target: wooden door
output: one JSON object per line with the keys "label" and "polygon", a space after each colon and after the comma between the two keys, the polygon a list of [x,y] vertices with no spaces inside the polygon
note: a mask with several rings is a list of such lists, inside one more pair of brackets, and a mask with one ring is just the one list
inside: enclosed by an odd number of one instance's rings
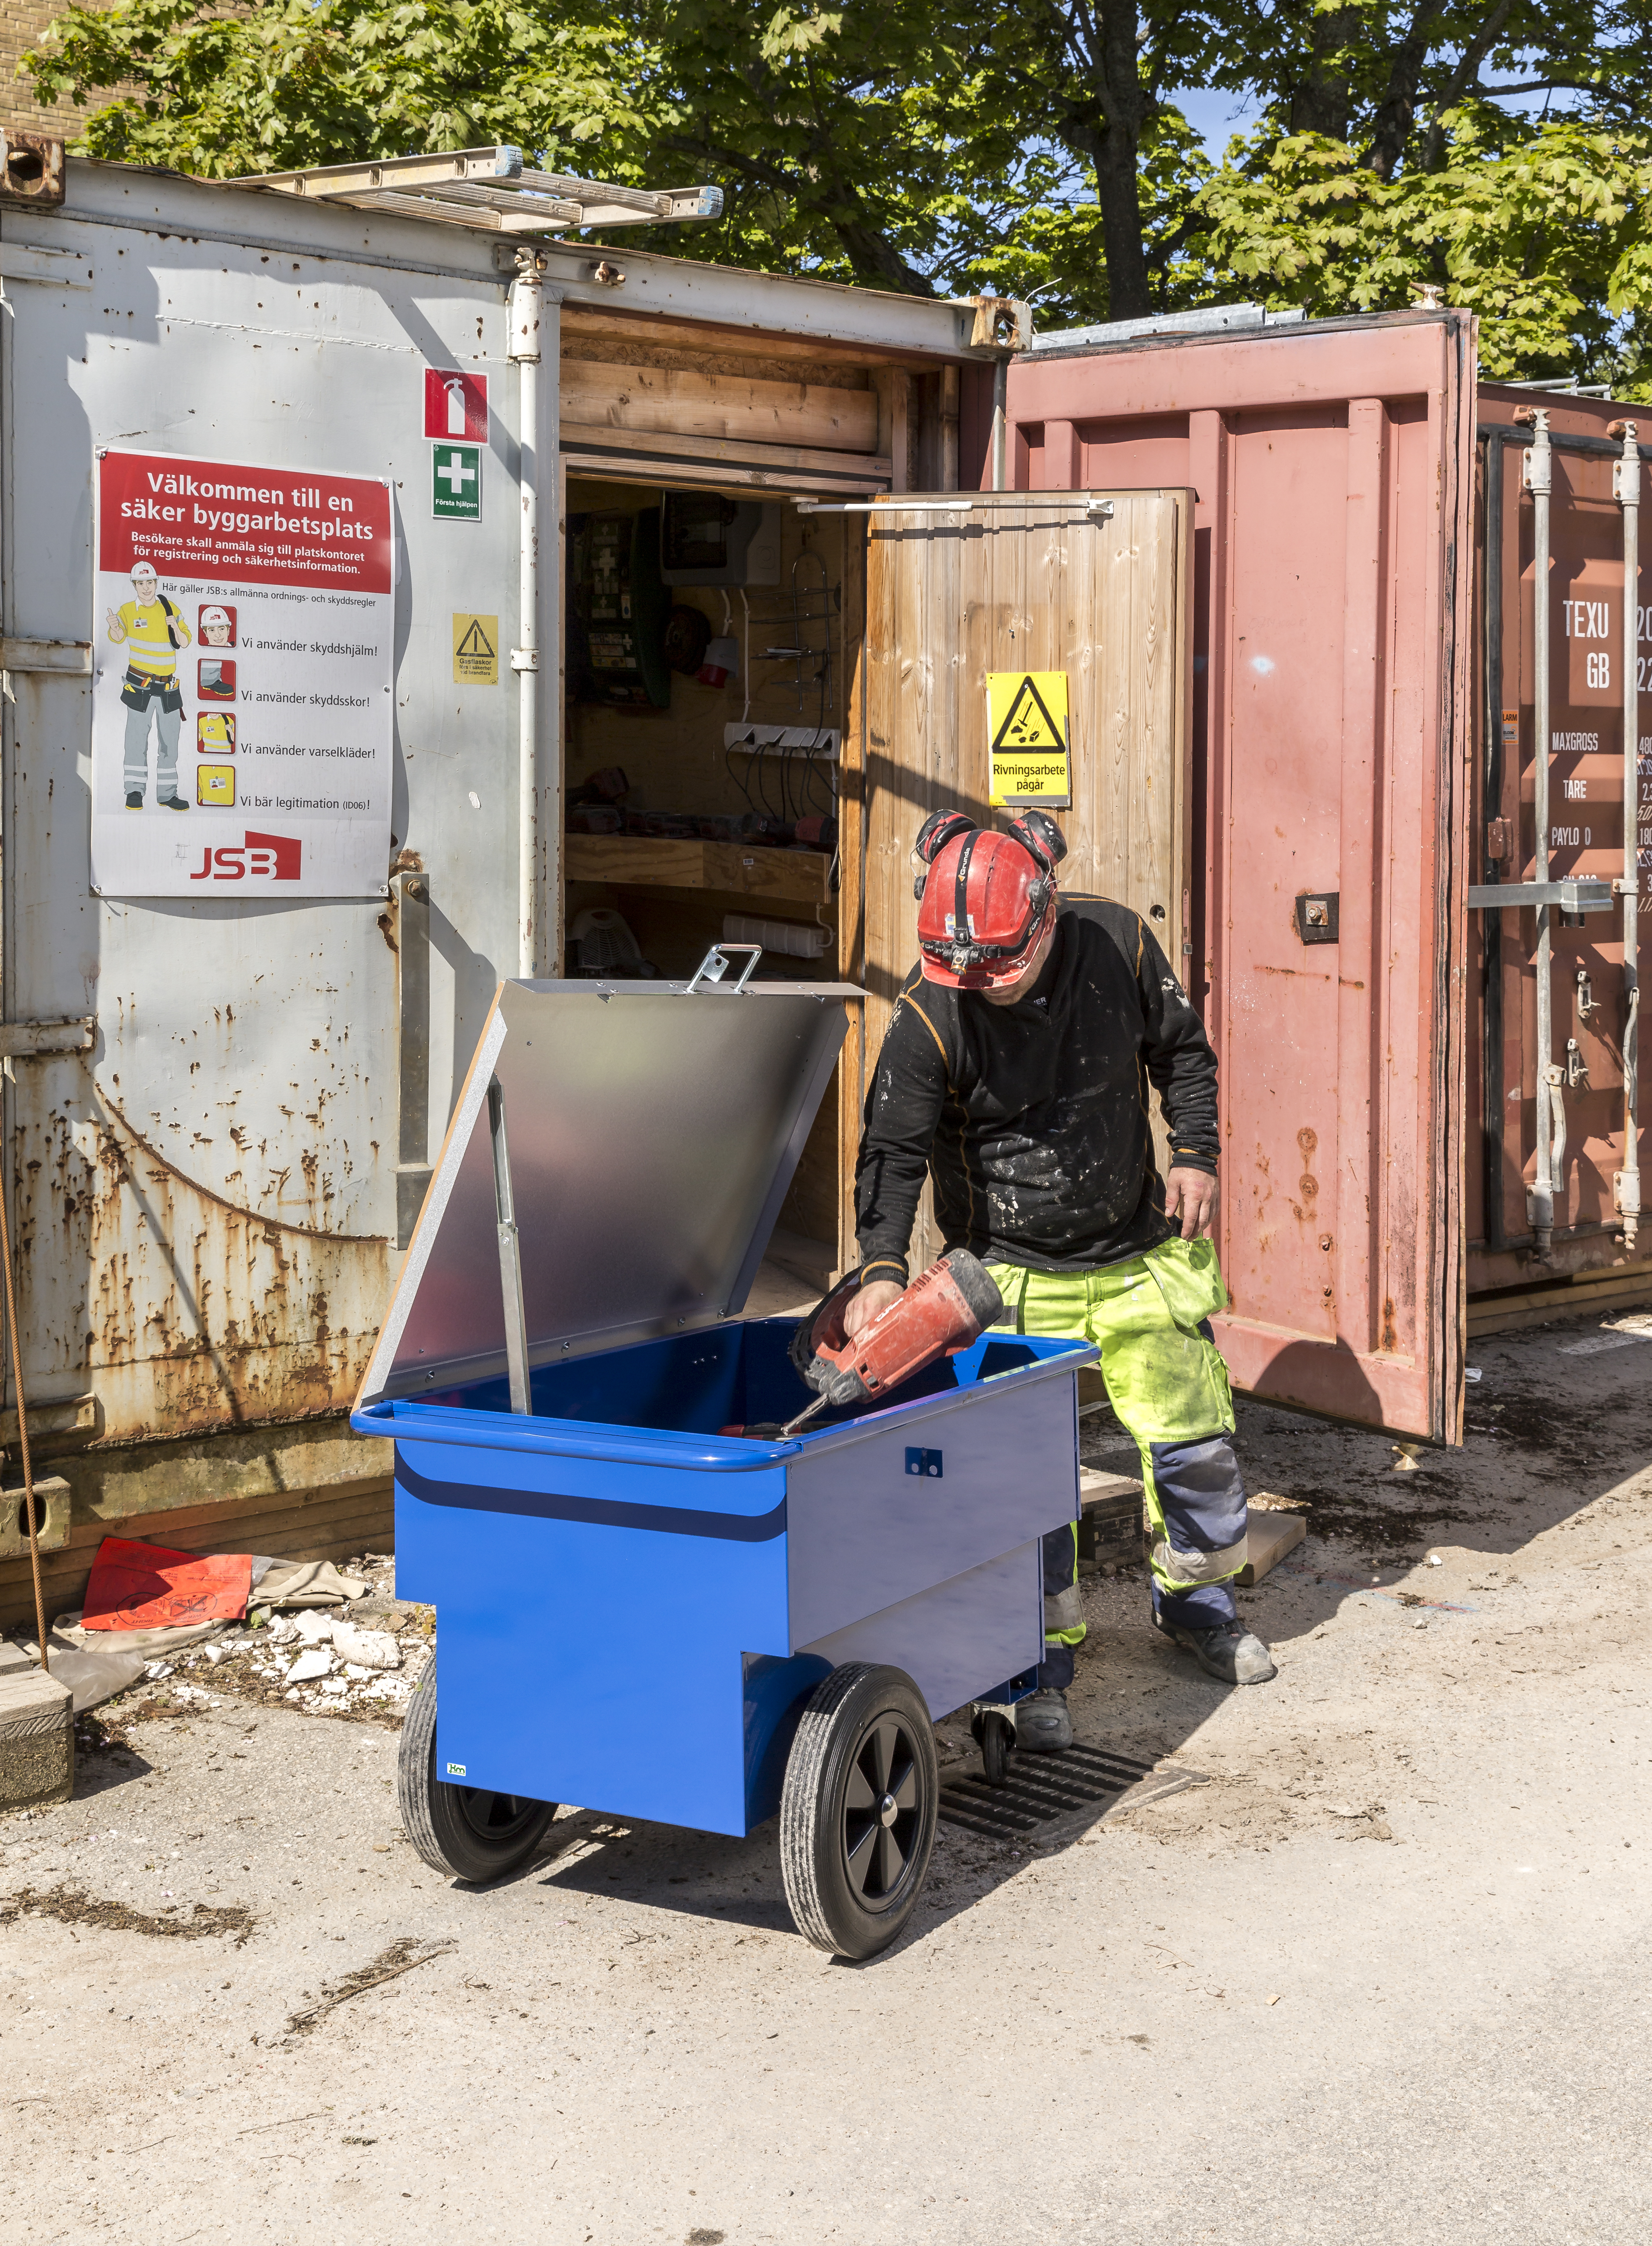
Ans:
{"label": "wooden door", "polygon": [[[848,969],[867,990],[863,1035],[846,1047],[843,1068],[846,1260],[853,1262],[852,1173],[866,1084],[900,986],[918,956],[911,847],[928,813],[947,806],[1000,826],[1011,814],[989,809],[988,672],[1064,670],[1068,677],[1073,801],[1058,817],[1069,847],[1059,876],[1064,890],[1118,899],[1146,918],[1177,972],[1183,972],[1189,861],[1191,492],[1189,491],[958,494],[955,512],[942,495],[894,497],[869,514],[866,635],[857,687],[862,793],[845,857],[845,875],[859,881],[860,943]],[[912,1247],[914,1269],[941,1252],[926,1199]]]}

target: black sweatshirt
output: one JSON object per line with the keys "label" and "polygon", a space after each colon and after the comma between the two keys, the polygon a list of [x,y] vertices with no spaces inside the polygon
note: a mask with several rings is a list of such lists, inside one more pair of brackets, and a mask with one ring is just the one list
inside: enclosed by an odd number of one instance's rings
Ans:
{"label": "black sweatshirt", "polygon": [[909,974],[888,1024],[867,1095],[856,1178],[857,1227],[863,1272],[905,1281],[909,1236],[927,1171],[933,1177],[935,1218],[948,1246],[1044,1271],[1081,1271],[1134,1258],[1171,1236],[1149,1131],[1149,1086],[1159,1092],[1176,1164],[1214,1174],[1219,1153],[1216,1060],[1201,1024],[1147,927],[1135,912],[1107,900],[1064,899],[1051,953],[1031,992],[1010,1008]]}

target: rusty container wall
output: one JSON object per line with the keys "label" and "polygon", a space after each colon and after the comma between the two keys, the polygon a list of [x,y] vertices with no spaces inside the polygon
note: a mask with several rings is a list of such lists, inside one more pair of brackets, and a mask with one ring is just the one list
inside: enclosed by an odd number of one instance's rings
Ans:
{"label": "rusty container wall", "polygon": [[1031,490],[1190,485],[1195,489],[1194,881],[1185,970],[1221,1060],[1225,1159],[1220,1250],[1234,1302],[1220,1333],[1237,1383],[1254,1392],[1405,1433],[1455,1440],[1460,1426],[1464,1028],[1474,330],[1465,314],[1418,314],[1065,347],[1051,337],[1013,363],[1008,382],[1009,481]]}
{"label": "rusty container wall", "polygon": [[[1622,445],[1606,432],[1621,416],[1638,423],[1642,457],[1636,616],[1640,842],[1652,839],[1652,617],[1645,589],[1652,560],[1652,489],[1643,463],[1652,453],[1652,408],[1486,385],[1479,396],[1479,604],[1484,684],[1478,703],[1474,879],[1489,882],[1532,880],[1534,832],[1533,502],[1522,486],[1528,431],[1513,416],[1536,404],[1547,409],[1553,444],[1550,536],[1550,875],[1617,880],[1624,872],[1623,515],[1613,484]],[[1536,914],[1531,909],[1472,915],[1466,1222],[1470,1294],[1534,1290],[1547,1281],[1614,1282],[1594,1297],[1652,1290],[1652,1230],[1643,1224],[1631,1249],[1614,1207],[1614,1175],[1624,1167],[1623,1033],[1627,1012],[1620,906],[1568,925],[1552,915],[1553,1052],[1567,1076],[1565,1174],[1556,1178],[1551,1252],[1540,1261],[1527,1216],[1526,1188],[1535,1176]],[[1639,898],[1642,980],[1652,895]],[[1640,850],[1643,888],[1652,849]]]}
{"label": "rusty container wall", "polygon": [[[189,1546],[343,1554],[383,1544],[391,1532],[388,1448],[352,1435],[344,1417],[374,1340],[398,1253],[399,1197],[441,1139],[450,1097],[500,972],[515,971],[516,705],[513,683],[456,684],[452,616],[479,610],[518,636],[517,378],[508,361],[506,286],[486,241],[139,172],[72,160],[60,210],[0,213],[7,304],[3,330],[4,605],[4,1011],[10,1024],[91,1018],[88,1050],[20,1054],[9,1065],[5,1168],[18,1271],[19,1327],[35,1443],[72,1487],[70,1541],[45,1556],[49,1609],[75,1601],[99,1535],[116,1521]],[[100,446],[269,467],[323,469],[390,480],[397,546],[392,834],[368,895],[338,898],[100,896],[92,891],[88,849],[92,674],[105,637],[92,578],[94,460]],[[426,360],[489,377],[492,446],[480,524],[433,523],[421,399]],[[27,1608],[27,1564],[0,1544],[0,1620]],[[392,850],[411,851],[425,894],[411,900],[391,877]],[[8,1378],[0,1442],[16,1474],[16,1394]],[[303,689],[303,657],[264,684]]]}
{"label": "rusty container wall", "polygon": [[[566,473],[603,452],[608,473],[660,483],[861,492],[944,459],[942,369],[991,367],[973,308],[627,251],[622,282],[598,282],[586,242],[540,238],[538,665],[520,655],[522,373],[510,359],[509,292],[523,238],[71,159],[61,208],[0,208],[0,538],[3,542],[3,929],[4,1157],[34,1454],[71,1486],[69,1540],[44,1555],[49,1612],[78,1601],[99,1536],[115,1523],[186,1548],[340,1555],[389,1536],[389,1446],[353,1435],[343,1415],[371,1348],[398,1258],[499,978],[520,972],[519,884],[527,881],[546,966],[561,917],[561,554]],[[372,895],[292,901],[99,896],[92,890],[88,842],[92,687],[104,625],[93,605],[93,466],[99,445],[233,463],[382,477],[392,484],[396,542],[392,834]],[[436,521],[424,412],[426,368],[464,370],[489,384],[480,521]],[[792,375],[824,357],[871,374],[878,455],[846,459],[816,381],[718,380],[731,350]],[[17,1397],[0,1393],[0,1627],[31,1611],[28,1562],[16,1538]],[[698,383],[676,428],[612,368],[656,360]],[[600,427],[559,424],[561,306],[580,312],[575,410]],[[538,849],[519,854],[526,682],[539,682],[527,778]],[[460,675],[460,636],[473,621],[494,643],[498,675]],[[91,1022],[85,1045],[38,1030]]]}

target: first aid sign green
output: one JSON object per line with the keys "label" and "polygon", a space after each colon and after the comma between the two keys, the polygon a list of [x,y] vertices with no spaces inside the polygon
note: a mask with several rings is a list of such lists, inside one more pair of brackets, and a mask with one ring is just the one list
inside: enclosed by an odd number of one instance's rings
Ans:
{"label": "first aid sign green", "polygon": [[481,449],[479,446],[438,443],[432,446],[432,515],[436,520],[478,521],[481,519]]}

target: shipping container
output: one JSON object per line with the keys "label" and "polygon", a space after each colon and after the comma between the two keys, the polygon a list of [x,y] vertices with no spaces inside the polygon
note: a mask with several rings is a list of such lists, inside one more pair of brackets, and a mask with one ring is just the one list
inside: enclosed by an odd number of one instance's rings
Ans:
{"label": "shipping container", "polygon": [[[1534,905],[1476,911],[1471,933],[1471,1047],[1465,1190],[1471,1317],[1504,1320],[1555,1316],[1558,1298],[1580,1307],[1621,1303],[1652,1293],[1652,1243],[1643,1228],[1635,1073],[1637,940],[1626,969],[1624,928],[1645,929],[1649,898],[1622,893],[1652,861],[1647,806],[1652,803],[1652,626],[1645,591],[1652,534],[1642,505],[1645,459],[1652,457],[1652,408],[1506,385],[1481,385],[1478,412],[1479,643],[1483,650],[1474,813],[1474,880],[1490,888],[1543,880],[1596,883],[1582,913],[1551,907],[1545,933]],[[1547,658],[1540,671],[1535,588],[1540,541],[1547,551]],[[1550,1176],[1539,1176],[1544,1088],[1547,1089]],[[1538,867],[1537,801],[1547,785],[1546,864]],[[1547,1023],[1539,1014],[1540,955],[1547,932]],[[1626,557],[1635,588],[1625,608]]]}
{"label": "shipping container", "polygon": [[[766,971],[831,977],[855,965],[860,877],[847,839],[861,756],[850,711],[864,616],[865,515],[828,511],[924,479],[957,486],[961,397],[990,392],[1015,308],[914,300],[561,239],[571,228],[710,214],[716,194],[602,190],[525,171],[517,152],[490,149],[232,187],[72,159],[0,172],[0,539],[3,540],[4,1126],[24,1377],[37,1460],[62,1482],[44,1555],[50,1611],[77,1602],[98,1536],[116,1525],[180,1545],[343,1555],[390,1536],[388,1455],[344,1421],[479,1030],[501,977],[689,970],[735,922],[761,921]],[[823,1277],[841,1256],[840,1181],[851,1157],[857,1085],[828,1099],[781,1222]],[[25,1525],[15,1492],[0,1514],[0,1620],[30,1611]],[[17,1481],[17,1393],[7,1384],[6,1483]]]}
{"label": "shipping container", "polygon": [[[3,902],[8,1166],[36,1446],[69,1487],[52,1603],[75,1596],[98,1535],[118,1521],[184,1542],[342,1553],[390,1534],[385,1461],[343,1422],[493,987],[508,975],[686,976],[717,940],[761,942],[765,975],[836,976],[867,990],[780,1219],[780,1253],[822,1281],[853,1258],[851,1174],[868,1066],[914,946],[910,844],[929,808],[993,809],[989,681],[1057,676],[1070,697],[1069,886],[1132,903],[1186,975],[1223,1065],[1225,1346],[1240,1387],[1405,1435],[1454,1440],[1460,1425],[1465,1292],[1625,1262],[1609,1219],[1621,954],[1555,938],[1554,1013],[1583,1058],[1549,1261],[1520,1232],[1531,1135],[1533,915],[1500,915],[1502,1141],[1484,1130],[1478,880],[1523,869],[1467,847],[1521,801],[1501,708],[1525,708],[1519,394],[1489,391],[1477,451],[1473,322],[1451,311],[1305,323],[1233,309],[1179,328],[1033,337],[1024,306],[928,303],[556,238],[602,208],[494,151],[218,186],[72,160],[0,196],[6,671]],[[1609,477],[1606,405],[1556,401],[1555,653],[1623,609]],[[201,555],[171,554],[184,699],[185,815],[165,806],[158,688],[142,679],[144,507],[202,503],[151,478],[211,482]],[[235,519],[273,493],[316,522],[297,580],[235,587]],[[1499,685],[1481,661],[1493,605],[1475,594],[1495,453],[1504,485]],[[315,727],[357,704],[362,787],[346,799]],[[386,510],[387,589],[337,558],[376,508]],[[0,1508],[0,1610],[24,1604],[20,1523]],[[1590,732],[1602,650],[1581,643],[1582,686],[1556,730]],[[628,207],[643,219],[710,205],[695,188]],[[303,880],[275,847],[308,803]],[[1579,867],[1622,849],[1580,813]],[[304,636],[302,603],[358,630]],[[1485,1217],[1490,1164],[1503,1178],[1501,1238]],[[1568,460],[1594,529],[1573,534]]]}

